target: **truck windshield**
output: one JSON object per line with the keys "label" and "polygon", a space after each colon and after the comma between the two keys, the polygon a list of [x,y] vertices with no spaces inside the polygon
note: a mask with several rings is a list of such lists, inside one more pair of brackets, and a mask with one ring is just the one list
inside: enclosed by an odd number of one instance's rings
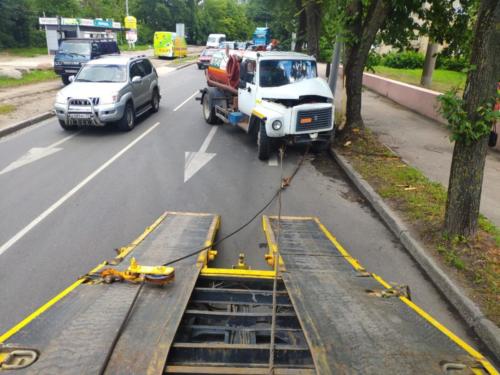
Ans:
{"label": "truck windshield", "polygon": [[125,66],[121,65],[87,65],[82,68],[77,76],[75,81],[80,82],[126,82],[126,73]]}
{"label": "truck windshield", "polygon": [[63,41],[60,46],[58,52],[60,53],[73,54],[84,56],[89,56],[90,54],[90,43],[71,42],[67,41]]}
{"label": "truck windshield", "polygon": [[265,60],[260,62],[260,87],[276,87],[294,83],[306,79],[316,78],[317,76],[316,62],[311,60]]}

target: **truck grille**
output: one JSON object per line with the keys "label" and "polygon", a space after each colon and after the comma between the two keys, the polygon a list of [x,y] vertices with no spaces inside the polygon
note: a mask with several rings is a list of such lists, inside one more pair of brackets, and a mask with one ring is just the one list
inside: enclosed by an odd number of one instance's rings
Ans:
{"label": "truck grille", "polygon": [[93,105],[98,105],[99,103],[99,98],[97,97],[92,97],[94,98],[82,99],[71,99],[69,100],[69,104],[73,106],[91,106],[90,102],[91,100]]}
{"label": "truck grille", "polygon": [[330,127],[332,122],[332,107],[314,110],[307,110],[299,111],[297,115],[296,132],[304,131],[308,131],[315,130],[326,129]]}

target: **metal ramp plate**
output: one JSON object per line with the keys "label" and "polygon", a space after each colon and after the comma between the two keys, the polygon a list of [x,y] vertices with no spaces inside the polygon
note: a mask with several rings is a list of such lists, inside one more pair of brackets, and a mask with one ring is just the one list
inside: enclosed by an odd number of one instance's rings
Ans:
{"label": "metal ramp plate", "polygon": [[263,217],[272,230],[271,240],[277,241],[284,266],[282,277],[310,347],[317,373],[322,374],[428,374],[446,374],[445,367],[449,364],[465,364],[464,368],[448,372],[455,374],[473,374],[471,367],[482,367],[465,350],[425,319],[411,307],[412,303],[404,297],[386,295],[381,297],[388,285],[379,278],[368,273],[337,243],[335,239],[316,218],[282,218],[278,237],[278,219]]}
{"label": "metal ramp plate", "polygon": [[[118,331],[137,292],[138,285],[126,283],[100,284],[79,284],[57,303],[9,338],[5,343],[38,350],[40,358],[26,369],[16,370],[16,374],[95,374],[104,372],[111,374],[162,374],[169,348],[203,264],[197,262],[197,255],[175,263],[175,281],[163,287],[145,285],[139,295],[134,311],[112,353],[110,351],[117,338]],[[125,268],[131,256],[135,257],[139,264],[150,265],[162,264],[212,244],[219,224],[219,216],[210,214],[168,213],[162,217],[129,247],[123,248],[127,254],[122,254],[123,262],[115,267]]]}

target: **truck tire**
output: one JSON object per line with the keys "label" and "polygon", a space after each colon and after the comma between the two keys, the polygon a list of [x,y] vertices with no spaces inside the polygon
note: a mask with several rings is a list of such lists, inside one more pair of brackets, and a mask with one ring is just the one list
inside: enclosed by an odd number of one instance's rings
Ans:
{"label": "truck tire", "polygon": [[122,131],[129,131],[133,129],[135,125],[135,112],[133,106],[131,102],[127,102],[122,118],[117,122],[117,127]]}
{"label": "truck tire", "polygon": [[59,120],[59,123],[62,128],[67,131],[72,131],[77,129],[77,126],[69,125],[68,126],[64,120]]}
{"label": "truck tire", "polygon": [[219,123],[219,120],[215,114],[215,104],[213,100],[213,94],[212,90],[208,89],[207,90],[203,96],[203,100],[202,107],[203,115],[206,122],[211,125],[215,125]]}
{"label": "truck tire", "polygon": [[159,110],[160,100],[160,96],[157,88],[156,87],[153,91],[151,102],[151,112],[153,113],[157,113]]}
{"label": "truck tire", "polygon": [[268,136],[266,132],[265,123],[261,120],[257,136],[258,158],[263,161],[268,160],[270,156],[271,148],[271,140]]}

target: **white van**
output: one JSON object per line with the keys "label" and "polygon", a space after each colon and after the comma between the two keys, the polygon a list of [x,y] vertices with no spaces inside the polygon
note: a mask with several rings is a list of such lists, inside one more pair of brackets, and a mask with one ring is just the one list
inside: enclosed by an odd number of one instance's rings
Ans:
{"label": "white van", "polygon": [[211,48],[219,48],[220,43],[222,43],[226,41],[226,35],[224,34],[210,34],[208,37],[206,45],[206,47]]}

